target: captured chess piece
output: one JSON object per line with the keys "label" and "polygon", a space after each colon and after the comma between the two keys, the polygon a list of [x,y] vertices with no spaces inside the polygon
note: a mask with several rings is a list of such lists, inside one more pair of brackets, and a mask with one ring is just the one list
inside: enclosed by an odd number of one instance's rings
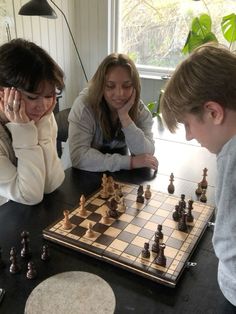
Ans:
{"label": "captured chess piece", "polygon": [[202,192],[201,182],[197,184],[199,185],[198,186],[196,190],[195,189],[195,193],[198,197],[201,196]]}
{"label": "captured chess piece", "polygon": [[174,183],[173,185],[174,177],[173,173],[171,173],[170,178],[170,184],[168,186],[168,193],[173,194],[175,190]]}
{"label": "captured chess piece", "polygon": [[149,258],[150,257],[149,244],[150,243],[146,242],[144,244],[144,249],[143,249],[141,254],[143,258]]}
{"label": "captured chess piece", "polygon": [[203,171],[203,178],[201,182],[201,188],[203,189],[207,189],[208,183],[206,179],[208,169],[206,168],[204,168]]}
{"label": "captured chess piece", "polygon": [[42,249],[41,260],[46,261],[50,259],[50,254],[48,245],[44,244],[46,245],[43,245]]}
{"label": "captured chess piece", "polygon": [[19,265],[17,260],[16,251],[15,247],[12,247],[10,251],[10,259],[11,263],[10,268],[10,273],[14,274],[18,273],[21,269],[20,265]]}
{"label": "captured chess piece", "polygon": [[207,202],[206,189],[202,189],[202,193],[199,200],[200,200],[200,202],[206,203]]}
{"label": "captured chess piece", "polygon": [[164,252],[166,245],[163,243],[162,242],[159,246],[159,253],[156,258],[155,261],[156,264],[161,266],[164,267],[166,266],[166,258],[164,254]]}
{"label": "captured chess piece", "polygon": [[85,207],[85,197],[83,193],[80,198],[80,202],[79,213],[81,216],[86,216],[87,214]]}
{"label": "captured chess piece", "polygon": [[37,277],[37,272],[34,264],[33,261],[29,261],[27,266],[28,268],[28,272],[27,270],[26,277],[29,279],[33,279]]}
{"label": "captured chess piece", "polygon": [[21,234],[21,239],[22,237],[21,243],[23,246],[21,250],[21,257],[26,258],[30,257],[31,255],[31,250],[29,246],[29,232],[25,231],[24,230]]}
{"label": "captured chess piece", "polygon": [[144,195],[144,196],[146,200],[150,199],[152,194],[150,190],[150,185],[147,185],[146,188]]}
{"label": "captured chess piece", "polygon": [[64,230],[68,230],[72,229],[73,226],[69,219],[69,212],[68,210],[64,210],[63,212],[64,218],[63,226],[62,226]]}
{"label": "captured chess piece", "polygon": [[139,187],[137,191],[137,197],[136,202],[140,203],[144,203],[144,198],[143,193],[144,195],[143,185],[139,185]]}

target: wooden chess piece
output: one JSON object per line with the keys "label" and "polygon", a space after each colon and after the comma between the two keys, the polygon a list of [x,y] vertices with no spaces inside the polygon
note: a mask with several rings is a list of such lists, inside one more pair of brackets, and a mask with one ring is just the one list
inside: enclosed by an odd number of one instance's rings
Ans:
{"label": "wooden chess piece", "polygon": [[72,229],[72,225],[73,226],[69,219],[69,212],[68,210],[64,210],[63,212],[64,216],[64,219],[63,226],[62,226],[64,230],[68,230]]}
{"label": "wooden chess piece", "polygon": [[10,259],[11,263],[10,268],[10,273],[14,274],[18,273],[21,269],[20,265],[19,265],[17,260],[16,251],[15,247],[12,247],[10,251]]}
{"label": "wooden chess piece", "polygon": [[188,202],[188,208],[187,206],[188,211],[186,217],[187,222],[193,222],[194,218],[192,214],[193,206],[193,201],[191,198]]}
{"label": "wooden chess piece", "polygon": [[31,261],[29,261],[27,266],[28,268],[28,272],[27,270],[26,277],[29,279],[33,279],[37,277],[37,273],[34,263]]}
{"label": "wooden chess piece", "polygon": [[172,215],[174,221],[179,221],[180,216],[179,213],[179,205],[175,205],[175,210]]}
{"label": "wooden chess piece", "polygon": [[105,199],[109,198],[110,194],[109,196],[108,190],[107,175],[104,173],[102,177],[102,189],[100,193],[100,197],[104,199]]}
{"label": "wooden chess piece", "polygon": [[202,192],[201,182],[197,184],[199,185],[198,186],[196,190],[195,189],[195,193],[197,196],[201,196]]}
{"label": "wooden chess piece", "polygon": [[183,212],[178,224],[178,230],[183,232],[187,232],[188,229],[186,221],[186,214],[187,216],[186,212]]}
{"label": "wooden chess piece", "polygon": [[80,203],[79,214],[82,216],[86,216],[87,214],[87,212],[85,208],[85,197],[83,193],[80,198]]}
{"label": "wooden chess piece", "polygon": [[147,185],[146,188],[144,195],[144,196],[146,200],[150,199],[152,194],[150,190],[150,185]]}
{"label": "wooden chess piece", "polygon": [[161,243],[159,247],[160,249],[159,253],[155,260],[155,263],[163,267],[167,266],[166,265],[166,256],[165,258],[164,252],[166,245],[163,243]]}
{"label": "wooden chess piece", "polygon": [[85,236],[86,234],[86,237],[90,238],[94,237],[94,233],[92,229],[92,224],[90,221],[88,224],[88,231],[87,229]]}
{"label": "wooden chess piece", "polygon": [[185,194],[181,194],[181,200],[179,202],[180,209],[183,210],[186,208]]}
{"label": "wooden chess piece", "polygon": [[110,224],[111,221],[110,220],[109,215],[107,209],[104,214],[102,216],[101,222],[106,225],[106,224]]}
{"label": "wooden chess piece", "polygon": [[206,179],[208,169],[206,168],[204,168],[203,171],[203,178],[201,182],[201,188],[203,189],[207,189],[208,183]]}
{"label": "wooden chess piece", "polygon": [[114,180],[112,176],[109,176],[107,179],[107,191],[109,195],[113,195],[114,193]]}
{"label": "wooden chess piece", "polygon": [[50,254],[48,245],[43,245],[42,249],[41,260],[46,261],[50,259]]}
{"label": "wooden chess piece", "polygon": [[206,193],[206,189],[202,189],[202,193],[199,200],[204,203],[208,202],[207,201]]}
{"label": "wooden chess piece", "polygon": [[108,203],[109,211],[108,210],[109,217],[114,218],[115,218],[115,219],[119,217],[118,211],[117,210],[118,204],[116,200],[114,199],[116,198],[112,198]]}
{"label": "wooden chess piece", "polygon": [[171,173],[170,178],[170,184],[168,186],[168,192],[169,194],[173,194],[175,190],[174,183],[173,185],[174,177],[173,173]]}
{"label": "wooden chess piece", "polygon": [[149,244],[150,243],[145,242],[144,245],[144,249],[142,251],[141,256],[144,258],[149,258],[150,257]]}
{"label": "wooden chess piece", "polygon": [[144,195],[143,185],[139,185],[139,187],[137,191],[137,197],[136,202],[140,203],[144,203],[144,198],[143,193]]}
{"label": "wooden chess piece", "polygon": [[23,246],[21,250],[21,257],[26,258],[30,257],[31,255],[31,250],[29,246],[29,232],[25,231],[24,230],[21,234],[21,239],[22,237],[21,243]]}
{"label": "wooden chess piece", "polygon": [[158,224],[157,231],[160,241],[161,240],[163,239],[162,225],[160,224]]}
{"label": "wooden chess piece", "polygon": [[126,207],[124,197],[122,197],[120,203],[118,204],[118,208],[117,208],[119,212],[124,213],[126,211]]}
{"label": "wooden chess piece", "polygon": [[158,254],[159,252],[159,237],[157,233],[158,232],[155,232],[155,236],[153,246],[152,244],[152,249],[151,249],[153,252]]}

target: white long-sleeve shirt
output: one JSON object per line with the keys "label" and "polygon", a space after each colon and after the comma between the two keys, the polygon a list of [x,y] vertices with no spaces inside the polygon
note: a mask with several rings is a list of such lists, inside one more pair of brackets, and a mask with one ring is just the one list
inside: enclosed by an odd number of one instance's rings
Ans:
{"label": "white long-sleeve shirt", "polygon": [[57,154],[56,147],[57,125],[53,114],[42,117],[36,124],[33,120],[27,123],[6,123],[4,127],[1,123],[0,126],[0,206],[8,200],[12,200],[21,203],[31,205],[39,203],[43,198],[44,193],[50,193],[60,186],[64,179],[64,171],[62,167],[61,162]]}
{"label": "white long-sleeve shirt", "polygon": [[[118,171],[122,169],[130,169],[130,156],[117,153],[104,153],[104,150],[128,149],[132,155],[137,155],[146,153],[153,154],[155,149],[152,130],[153,121],[151,113],[149,111],[142,101],[139,102],[137,121],[133,122],[125,128],[122,128],[123,137],[114,138],[108,142],[104,141],[104,139],[98,119],[95,115],[90,105],[86,103],[87,89],[84,89],[76,99],[71,109],[69,116],[69,139],[67,145],[69,144],[70,157],[72,162],[73,167],[89,171]],[[68,148],[66,146],[64,156],[61,158],[65,161],[64,164],[70,164],[64,160],[69,157],[65,157],[66,153],[68,156]]]}

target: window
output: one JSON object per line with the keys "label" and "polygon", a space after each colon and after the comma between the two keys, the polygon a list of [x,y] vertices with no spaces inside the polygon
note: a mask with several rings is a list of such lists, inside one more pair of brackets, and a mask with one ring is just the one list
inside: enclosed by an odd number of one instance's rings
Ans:
{"label": "window", "polygon": [[213,23],[212,28],[218,39],[222,43],[226,43],[221,33],[220,23],[223,16],[236,12],[236,4],[235,0],[200,0],[202,1],[187,0],[115,0],[117,24],[116,41],[116,51],[122,52],[128,54],[135,62],[140,71],[141,75],[145,74],[150,75],[155,72],[157,75],[170,74],[176,66],[184,57],[181,51],[185,43],[192,19],[202,13],[206,13],[211,16]]}

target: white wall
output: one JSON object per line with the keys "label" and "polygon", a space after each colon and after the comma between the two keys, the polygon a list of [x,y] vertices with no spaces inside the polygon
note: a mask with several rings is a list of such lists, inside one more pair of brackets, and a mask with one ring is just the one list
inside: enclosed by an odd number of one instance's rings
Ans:
{"label": "white wall", "polygon": [[[48,0],[49,4],[55,9],[58,19],[48,19],[36,16],[19,16],[18,12],[21,6],[28,2],[28,0],[12,0],[13,14],[15,21],[16,37],[21,37],[35,42],[49,52],[65,72],[65,77],[66,89],[63,94],[63,98],[60,101],[60,108],[70,107],[78,94],[86,84],[86,82],[82,71],[64,19],[62,15],[52,3]],[[88,79],[91,78],[99,64],[108,53],[108,42],[107,38],[108,32],[108,0],[53,0],[64,12],[68,20],[78,48]],[[163,85],[162,81],[158,80],[142,79],[142,92],[141,96],[145,103],[156,100]]]}

